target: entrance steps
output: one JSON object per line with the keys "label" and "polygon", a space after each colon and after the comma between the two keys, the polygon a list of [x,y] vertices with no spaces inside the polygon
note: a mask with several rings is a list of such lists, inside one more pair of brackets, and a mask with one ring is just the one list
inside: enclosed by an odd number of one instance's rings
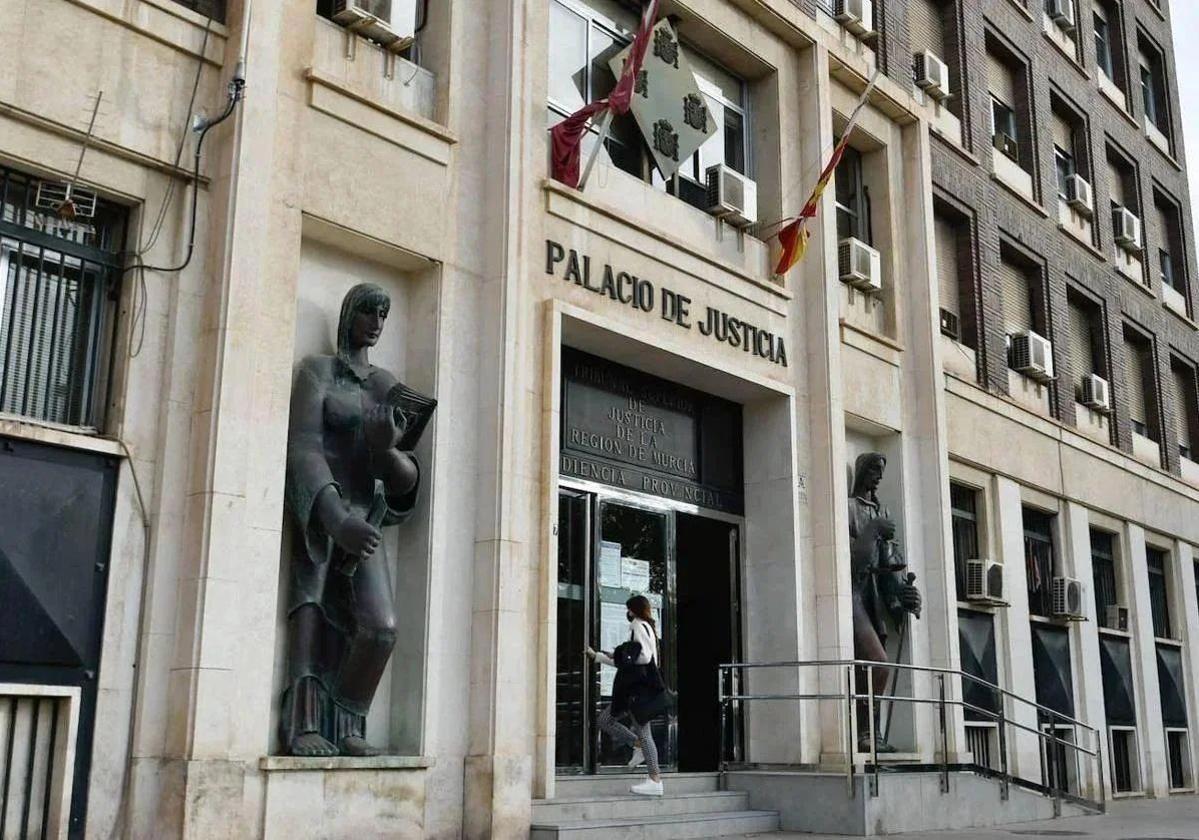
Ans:
{"label": "entrance steps", "polygon": [[557,778],[555,798],[533,801],[531,840],[690,840],[772,832],[779,829],[779,814],[773,811],[751,810],[748,793],[721,790],[716,773],[664,774],[665,795],[661,797],[646,797],[629,794],[629,787],[645,778],[643,774],[630,774]]}

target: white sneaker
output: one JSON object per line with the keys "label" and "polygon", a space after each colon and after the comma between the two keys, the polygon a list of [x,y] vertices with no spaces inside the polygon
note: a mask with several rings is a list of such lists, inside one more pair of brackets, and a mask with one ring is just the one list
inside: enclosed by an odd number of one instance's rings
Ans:
{"label": "white sneaker", "polygon": [[663,784],[660,780],[656,782],[647,778],[646,780],[630,788],[631,793],[646,796],[662,796],[664,791]]}
{"label": "white sneaker", "polygon": [[641,747],[635,747],[630,760],[627,765],[630,768],[634,769],[646,763],[643,751]]}

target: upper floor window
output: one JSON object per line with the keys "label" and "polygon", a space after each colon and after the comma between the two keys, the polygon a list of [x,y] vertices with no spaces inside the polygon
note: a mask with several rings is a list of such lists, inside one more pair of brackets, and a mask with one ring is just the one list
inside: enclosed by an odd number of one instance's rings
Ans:
{"label": "upper floor window", "polygon": [[1028,597],[1030,615],[1048,617],[1053,616],[1053,578],[1056,573],[1056,562],[1052,531],[1054,519],[1052,515],[1025,506],[1023,514],[1024,546]]}
{"label": "upper floor window", "polygon": [[1196,390],[1196,380],[1194,368],[1180,359],[1171,357],[1171,393],[1174,409],[1178,450],[1180,457],[1192,461],[1199,461],[1199,455],[1195,448],[1199,443],[1199,395]]}
{"label": "upper floor window", "polygon": [[1157,132],[1165,145],[1164,151],[1169,153],[1170,131],[1169,101],[1164,62],[1161,51],[1142,34],[1138,34],[1138,67],[1142,102],[1146,123],[1151,139],[1155,139],[1153,129]]}
{"label": "upper floor window", "polygon": [[[632,113],[614,119],[600,156],[613,166],[657,186],[704,210],[707,206],[706,169],[719,162],[745,175],[749,168],[747,99],[744,81],[684,44],[688,59],[706,103],[709,117],[714,120],[719,130],[667,181],[657,172]],[[609,62],[627,46],[638,23],[636,17],[617,3],[596,1],[595,7],[581,0],[550,0],[549,46],[548,127],[553,125],[586,104],[606,97],[618,82]],[[599,137],[593,125],[583,143],[584,159],[589,155]]]}
{"label": "upper floor window", "polygon": [[1107,10],[1102,4],[1096,3],[1093,8],[1093,21],[1096,59],[1097,66],[1110,79],[1114,79],[1115,75],[1112,45],[1112,33]]}
{"label": "upper floor window", "polygon": [[0,412],[73,426],[99,427],[107,394],[108,367],[122,265],[119,255],[124,245],[127,212],[121,206],[97,200],[94,216],[67,222],[39,207],[37,179],[0,167],[0,193],[4,207],[0,222]]}
{"label": "upper floor window", "polygon": [[206,17],[210,17],[215,21],[224,23],[225,17],[225,0],[175,0],[175,2],[185,7],[193,10]]}
{"label": "upper floor window", "polygon": [[1054,108],[1051,112],[1051,126],[1054,143],[1055,166],[1057,177],[1057,189],[1060,200],[1068,199],[1068,182],[1071,177],[1079,173],[1075,127],[1071,119]]}
{"label": "upper floor window", "polygon": [[872,245],[872,229],[870,215],[869,195],[863,173],[863,157],[860,151],[849,145],[835,171],[835,196],[838,240],[853,237]]}
{"label": "upper floor window", "polygon": [[1082,379],[1092,374],[1097,374],[1107,379],[1106,369],[1104,365],[1102,321],[1101,311],[1097,305],[1070,289],[1067,295],[1068,308],[1069,358],[1073,370],[1076,376],[1075,388],[1080,390]]}
{"label": "upper floor window", "polygon": [[1180,214],[1176,203],[1159,191],[1154,190],[1154,219],[1156,226],[1155,237],[1158,256],[1157,262],[1160,280],[1163,286],[1175,292],[1178,297],[1167,297],[1167,303],[1182,304],[1182,314],[1186,315],[1188,306],[1185,264],[1183,253],[1180,219]]}
{"label": "upper floor window", "polygon": [[1001,249],[999,267],[1002,304],[1005,332],[1009,336],[1031,330],[1043,336],[1048,335],[1041,310],[1041,279],[1037,267],[1029,263],[1005,244]]}
{"label": "upper floor window", "polygon": [[1115,536],[1108,532],[1095,529],[1090,529],[1090,536],[1093,584],[1096,608],[1096,615],[1101,626],[1110,626],[1105,620],[1107,608],[1119,604],[1115,549]]}
{"label": "upper floor window", "polygon": [[957,598],[960,602],[967,600],[967,561],[980,558],[980,535],[978,509],[979,490],[952,481],[950,485],[951,509],[951,522]]}
{"label": "upper floor window", "polygon": [[936,246],[941,332],[959,343],[977,349],[977,335],[972,226],[969,219],[943,205],[938,203],[934,214],[934,238]]}
{"label": "upper floor window", "polygon": [[1027,170],[1032,157],[1031,138],[1023,128],[1027,123],[1027,97],[1022,94],[1024,71],[1015,59],[1009,57],[1006,50],[988,36],[987,67],[987,80],[991,103],[990,124],[993,144],[997,152]]}
{"label": "upper floor window", "polygon": [[1173,638],[1169,600],[1168,595],[1167,572],[1170,553],[1147,545],[1146,550],[1146,560],[1149,582],[1150,602],[1154,635],[1159,638]]}
{"label": "upper floor window", "polygon": [[1134,432],[1143,437],[1156,441],[1158,437],[1156,420],[1158,407],[1154,388],[1152,347],[1149,340],[1126,327],[1124,336],[1126,368],[1125,372],[1130,421]]}

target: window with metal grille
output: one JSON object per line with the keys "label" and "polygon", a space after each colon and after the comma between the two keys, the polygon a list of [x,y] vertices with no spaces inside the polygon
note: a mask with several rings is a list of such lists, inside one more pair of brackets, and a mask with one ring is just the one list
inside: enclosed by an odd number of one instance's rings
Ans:
{"label": "window with metal grille", "polygon": [[1169,555],[1165,551],[1147,546],[1146,555],[1153,627],[1155,636],[1159,638],[1173,638],[1171,624],[1166,576],[1166,569]]}
{"label": "window with metal grille", "polygon": [[1055,561],[1052,534],[1053,516],[1025,507],[1023,514],[1026,578],[1030,615],[1052,617],[1052,583],[1055,572]]}
{"label": "window with metal grille", "polygon": [[69,222],[35,206],[39,180],[0,166],[0,412],[72,426],[97,427],[106,392],[111,336],[121,269],[118,258],[124,239],[126,210],[118,205],[99,200],[94,217]]}
{"label": "window with metal grille", "polygon": [[966,578],[967,572],[967,560],[980,558],[977,507],[978,492],[973,488],[952,482],[950,486],[951,504],[951,522],[957,598],[961,601],[967,598]]}
{"label": "window with metal grille", "polygon": [[1169,769],[1170,789],[1175,790],[1189,789],[1191,785],[1190,780],[1189,753],[1187,731],[1183,729],[1167,729],[1166,733]]}
{"label": "window with metal grille", "polygon": [[202,15],[210,17],[215,21],[223,23],[225,19],[226,7],[225,0],[175,0],[176,3],[197,12]]}
{"label": "window with metal grille", "polygon": [[1092,566],[1097,618],[1102,622],[1108,607],[1118,604],[1118,597],[1114,547],[1114,536],[1107,532],[1092,529],[1090,533]]}
{"label": "window with metal grille", "polygon": [[1111,727],[1109,731],[1113,786],[1113,793],[1131,793],[1140,791],[1139,768],[1136,747],[1136,731],[1132,728],[1119,728]]}

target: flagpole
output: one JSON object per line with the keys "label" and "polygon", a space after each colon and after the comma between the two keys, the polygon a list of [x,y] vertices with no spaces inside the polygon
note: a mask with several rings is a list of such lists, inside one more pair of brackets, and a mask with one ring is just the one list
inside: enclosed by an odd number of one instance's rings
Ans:
{"label": "flagpole", "polygon": [[577,188],[580,192],[583,191],[598,157],[600,151],[609,133],[613,119],[613,113],[610,108],[605,110],[605,114],[600,129],[597,142],[590,155],[579,181]]}

